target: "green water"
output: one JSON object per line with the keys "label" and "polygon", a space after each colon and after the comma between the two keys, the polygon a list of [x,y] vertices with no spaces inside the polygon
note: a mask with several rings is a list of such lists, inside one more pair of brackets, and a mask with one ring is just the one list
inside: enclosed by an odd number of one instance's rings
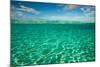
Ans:
{"label": "green water", "polygon": [[28,65],[35,65],[48,64],[52,64],[67,63],[82,62],[95,61],[95,29],[95,24],[93,23],[89,23],[85,24],[11,24],[11,65],[19,66]]}

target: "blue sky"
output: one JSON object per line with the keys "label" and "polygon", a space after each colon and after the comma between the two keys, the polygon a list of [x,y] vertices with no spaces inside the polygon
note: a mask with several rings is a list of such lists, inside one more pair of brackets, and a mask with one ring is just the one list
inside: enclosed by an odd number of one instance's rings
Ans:
{"label": "blue sky", "polygon": [[90,22],[94,22],[95,18],[95,6],[86,5],[82,5],[68,4],[63,4],[47,3],[33,2],[15,1],[11,1],[11,19],[26,20],[26,19],[29,20],[39,19],[54,20],[61,20],[76,21],[83,21],[83,22],[85,21]]}

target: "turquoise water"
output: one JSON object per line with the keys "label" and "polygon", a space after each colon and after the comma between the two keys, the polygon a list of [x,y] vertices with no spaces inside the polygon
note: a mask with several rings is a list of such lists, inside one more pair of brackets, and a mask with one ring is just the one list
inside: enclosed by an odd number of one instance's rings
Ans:
{"label": "turquoise water", "polygon": [[52,64],[67,63],[82,62],[95,61],[95,24],[93,23],[88,23],[86,24],[11,24],[11,65],[19,66],[30,65],[35,65],[48,64]]}

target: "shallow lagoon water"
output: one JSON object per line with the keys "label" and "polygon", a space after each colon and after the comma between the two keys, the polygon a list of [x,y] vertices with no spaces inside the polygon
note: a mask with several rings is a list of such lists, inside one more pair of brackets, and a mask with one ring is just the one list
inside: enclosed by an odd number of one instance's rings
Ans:
{"label": "shallow lagoon water", "polygon": [[50,64],[68,63],[80,62],[84,62],[95,61],[95,25],[94,23],[74,24],[13,24],[12,22],[11,27],[11,65],[19,66],[32,65]]}

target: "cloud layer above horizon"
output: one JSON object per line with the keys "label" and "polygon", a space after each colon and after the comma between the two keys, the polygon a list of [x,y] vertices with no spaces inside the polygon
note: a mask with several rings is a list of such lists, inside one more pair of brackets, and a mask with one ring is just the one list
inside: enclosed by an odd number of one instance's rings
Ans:
{"label": "cloud layer above horizon", "polygon": [[22,20],[41,20],[39,19],[44,20],[44,19],[47,20],[60,20],[64,21],[62,20],[66,21],[64,20],[71,21],[75,21],[90,22],[95,22],[95,6],[88,5],[84,5],[68,4],[64,4],[48,3],[32,2],[16,1],[11,1],[11,19]]}

